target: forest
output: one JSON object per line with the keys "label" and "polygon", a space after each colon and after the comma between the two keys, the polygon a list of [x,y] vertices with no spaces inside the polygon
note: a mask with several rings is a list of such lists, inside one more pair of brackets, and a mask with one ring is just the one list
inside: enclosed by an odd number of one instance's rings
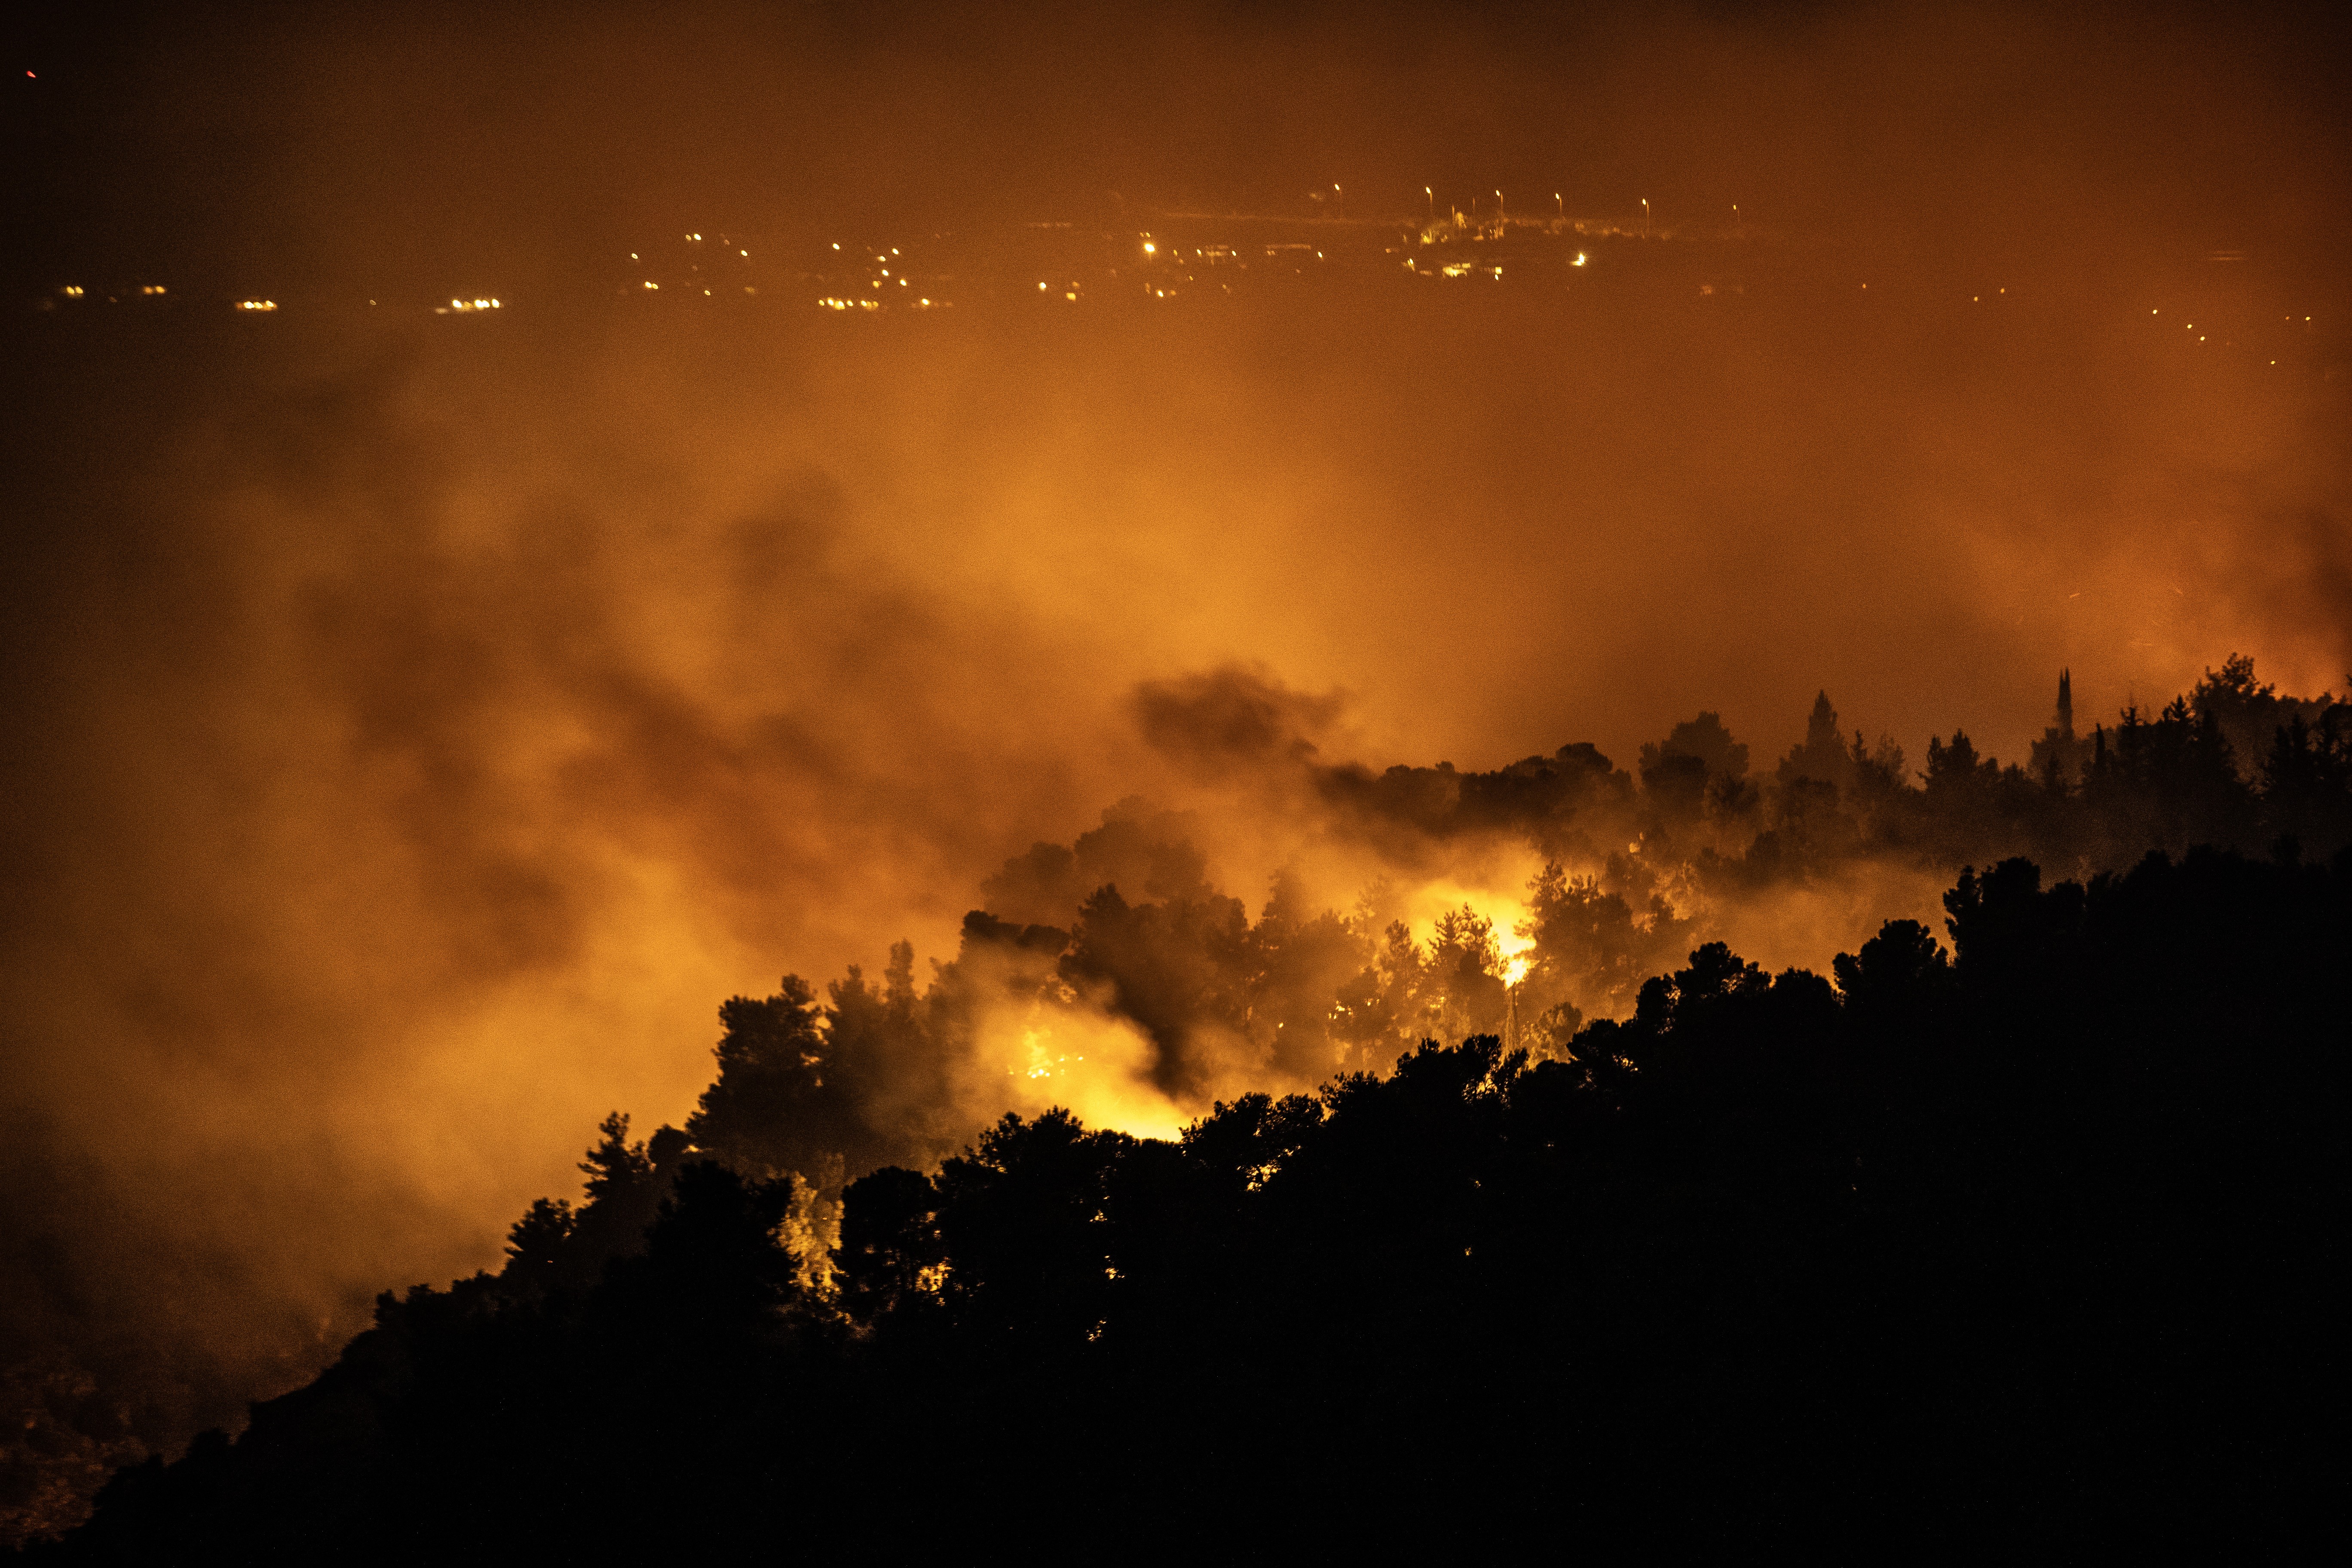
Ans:
{"label": "forest", "polygon": [[[715,1079],[687,1124],[638,1139],[616,1110],[584,1159],[582,1200],[541,1199],[516,1223],[499,1271],[381,1297],[373,1323],[310,1385],[254,1407],[248,1427],[119,1473],[79,1531],[27,1549],[37,1562],[373,1561],[737,1551],[1076,1555],[1497,1550],[1535,1531],[1631,1547],[1899,1542],[2078,1553],[2128,1543],[2285,1544],[2341,1489],[2331,1279],[2344,1270],[2343,963],[2352,928],[2352,722],[2335,700],[2281,698],[2235,658],[2179,700],[2076,736],[2067,697],[2028,763],[2000,767],[1958,733],[1931,742],[1918,786],[1895,747],[1844,737],[1824,694],[1803,742],[1765,776],[1705,713],[1621,770],[1584,745],[1487,773],[1296,764],[1334,820],[1366,837],[1517,836],[1543,856],[1515,955],[1466,908],[1423,942],[1369,900],[1354,915],[1313,908],[1280,879],[1257,920],[1211,884],[1181,816],[1128,805],[1067,848],[1043,844],[1000,872],[924,987],[902,945],[884,971],[725,1004]],[[1113,1015],[1153,1047],[1140,1069],[1177,1104],[1211,1092],[1241,1050],[1264,1088],[1215,1099],[1172,1138],[1135,1137],[1056,1109],[971,1121],[970,1042],[1007,1013]],[[1824,967],[1765,973],[1685,915],[1691,889],[1750,897],[1854,860],[1965,867],[1943,893],[1944,931],[1897,919]]]}
{"label": "forest", "polygon": [[[2179,699],[2077,735],[2063,676],[2053,719],[2022,765],[1982,756],[1964,731],[1930,741],[1917,783],[1894,742],[1843,738],[1826,692],[1814,702],[1803,740],[1765,772],[1709,711],[1675,726],[1628,771],[1581,742],[1489,772],[1323,763],[1283,726],[1280,694],[1230,670],[1145,695],[1141,724],[1164,749],[1250,775],[1265,812],[1284,813],[1382,869],[1349,911],[1316,906],[1294,875],[1277,872],[1258,914],[1213,883],[1192,816],[1123,800],[1069,846],[1038,843],[983,883],[955,955],[919,984],[912,947],[894,947],[877,984],[856,966],[822,989],[791,974],[771,996],[731,998],[721,1009],[717,1078],[682,1132],[690,1145],[749,1173],[802,1179],[813,1236],[827,1235],[844,1180],[888,1163],[924,1168],[962,1149],[999,1111],[1007,1065],[1027,1088],[1077,1089],[1070,1051],[1123,1052],[1117,1071],[1160,1110],[1191,1115],[1241,1092],[1312,1093],[1336,1074],[1379,1072],[1422,1042],[1491,1033],[1536,1059],[1570,1058],[1580,1027],[1633,1013],[1643,987],[1746,912],[1769,924],[1793,891],[1843,881],[1868,898],[1890,873],[1935,878],[2021,856],[2075,882],[2198,846],[2323,861],[2352,842],[2352,702],[2282,696],[2235,655]],[[1507,930],[1468,905],[1441,913],[1420,939],[1400,916],[1402,890],[1502,845],[1536,857],[1520,921]]]}

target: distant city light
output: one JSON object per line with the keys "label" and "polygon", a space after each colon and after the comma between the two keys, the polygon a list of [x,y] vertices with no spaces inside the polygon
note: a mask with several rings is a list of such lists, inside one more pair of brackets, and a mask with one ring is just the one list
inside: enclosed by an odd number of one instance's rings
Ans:
{"label": "distant city light", "polygon": [[[1261,250],[1267,260],[1327,260],[1331,253],[1308,244],[1250,241],[1244,244],[1215,244],[1194,247],[1195,263],[1245,271],[1256,266]],[[1172,299],[1176,290],[1168,284],[1200,281],[1193,278],[1171,279],[1153,276],[1174,267],[1181,258],[1184,247],[1163,247],[1155,233],[1137,234],[1138,254],[1155,262],[1151,274],[1138,281],[1148,298]],[[53,285],[49,298],[59,302],[112,303],[119,300],[158,300],[170,295],[166,286],[160,284],[121,285],[116,294],[79,284]],[[1484,275],[1500,281],[1506,269],[1500,258],[1471,259],[1463,247],[1454,251],[1458,259],[1433,260],[1425,275],[1457,279]],[[1442,234],[1433,226],[1416,237],[1409,232],[1402,236],[1401,246],[1441,246],[1465,238],[1494,238],[1497,231],[1463,221],[1458,212],[1454,214],[1454,229]],[[868,273],[867,293],[883,294],[894,279],[900,289],[911,289],[912,279],[888,262],[904,257],[903,247],[890,247],[880,252],[869,252],[877,265]],[[457,298],[447,299],[436,313],[475,313],[503,309],[502,298]],[[1049,297],[1059,293],[1066,302],[1076,303],[1087,298],[1083,279],[1059,281],[1037,279],[1037,291]],[[279,302],[262,299],[237,300],[232,297],[232,308],[244,311],[276,310]],[[1587,250],[1571,250],[1562,258],[1568,266],[1578,270],[1589,269],[1592,258]],[[712,279],[710,288],[701,288],[702,279],[697,275],[685,281],[688,292],[716,298],[718,279]],[[688,232],[683,237],[688,243],[707,243],[715,237],[723,246],[730,237]],[[867,298],[854,300],[856,309],[905,309],[906,300],[892,308]],[[654,279],[640,279],[639,289],[645,292],[658,292],[668,287]],[[1581,222],[1572,228],[1545,226],[1553,235],[1591,233]],[[2182,329],[2202,345],[2211,339],[2198,333],[2195,322],[2187,322]],[[1406,254],[1401,263],[1409,273],[1421,272],[1420,264]],[[830,296],[819,302],[823,308],[847,310],[854,301],[829,304]],[[1252,279],[1237,277],[1233,283],[1220,285],[1229,294]],[[2284,321],[2312,323],[2316,317],[2284,315]],[[847,242],[828,242],[828,248],[839,255],[847,251]],[[1496,200],[1498,219],[1505,194],[1498,187],[1491,192]],[[924,298],[917,308],[929,308],[949,303]],[[750,298],[759,291],[738,284],[735,292]],[[737,246],[738,258],[749,260],[749,247]],[[2149,307],[2150,318],[2161,321],[2161,307]],[[1701,285],[1701,294],[1717,293],[1717,286]],[[1986,295],[1970,295],[1971,303],[1984,303]],[[2006,298],[2007,288],[1996,288],[1995,299]],[[627,257],[642,263],[643,253],[628,252]],[[1157,266],[1163,254],[1169,258],[1169,268]],[[1424,185],[1424,194],[1433,201],[1433,187]],[[1400,256],[1400,248],[1392,247],[1386,255]],[[1343,247],[1342,260],[1354,258]],[[1564,202],[1561,193],[1555,193],[1555,203]],[[1641,204],[1647,209],[1654,205],[1645,197]],[[1337,184],[1326,187],[1328,192],[1343,189]],[[1857,286],[1865,292],[1871,286],[1865,282]],[[699,267],[688,269],[698,275]],[[1117,279],[1115,268],[1108,276]]]}

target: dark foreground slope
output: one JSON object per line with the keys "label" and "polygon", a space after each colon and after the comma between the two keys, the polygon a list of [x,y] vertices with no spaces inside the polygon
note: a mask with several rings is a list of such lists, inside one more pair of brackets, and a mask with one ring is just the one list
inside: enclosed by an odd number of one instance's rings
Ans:
{"label": "dark foreground slope", "polygon": [[530,1268],[394,1300],[316,1384],[257,1409],[248,1432],[119,1476],[87,1527],[41,1556],[61,1562],[675,1559],[741,1543],[771,1557],[1270,1555],[1295,1546],[1455,1552],[1533,1527],[1551,1544],[1807,1542],[2064,1552],[2209,1533],[2244,1551],[2338,1511],[2343,1044],[2352,862],[2301,866],[2205,853],[2047,889],[2023,860],[1965,878],[1947,897],[1955,960],[1920,926],[1895,922],[1823,977],[1762,974],[1716,945],[1644,987],[1635,1020],[1586,1028],[1573,1060],[1528,1064],[1484,1037],[1302,1098],[1228,1105],[1172,1144],[1011,1118],[931,1175],[887,1168],[851,1186],[833,1300],[808,1296],[772,1235],[790,1192],[677,1156],[644,1247],[583,1286]]}

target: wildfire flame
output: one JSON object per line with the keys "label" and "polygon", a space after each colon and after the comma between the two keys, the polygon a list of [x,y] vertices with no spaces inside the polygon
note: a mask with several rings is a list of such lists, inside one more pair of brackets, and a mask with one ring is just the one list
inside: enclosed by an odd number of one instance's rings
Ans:
{"label": "wildfire flame", "polygon": [[992,1018],[982,1026],[981,1060],[994,1084],[969,1084],[971,1102],[992,1114],[1008,1108],[1033,1116],[1057,1105],[1068,1109],[1087,1126],[1115,1130],[1147,1138],[1174,1138],[1192,1118],[1152,1082],[1150,1074],[1158,1052],[1150,1040],[1135,1024],[1081,1002],[1075,1005],[1038,1003]]}
{"label": "wildfire flame", "polygon": [[[1480,886],[1467,886],[1457,881],[1441,880],[1428,884],[1413,897],[1408,925],[1416,940],[1427,943],[1435,942],[1437,922],[1444,914],[1466,909],[1491,925],[1495,948],[1502,962],[1500,973],[1507,985],[1516,986],[1524,980],[1530,968],[1535,942],[1521,928],[1530,926],[1533,912],[1521,899]],[[1528,879],[1521,875],[1512,886],[1524,886]]]}

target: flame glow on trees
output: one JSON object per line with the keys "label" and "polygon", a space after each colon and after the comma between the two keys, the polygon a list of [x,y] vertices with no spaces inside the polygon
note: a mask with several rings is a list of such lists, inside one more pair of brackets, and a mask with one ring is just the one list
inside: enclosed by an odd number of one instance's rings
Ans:
{"label": "flame glow on trees", "polygon": [[963,1087],[965,1103],[986,1121],[1008,1110],[1031,1117],[1058,1106],[1069,1110],[1087,1126],[1119,1131],[1137,1137],[1172,1138],[1193,1118],[1152,1082],[1150,1072],[1159,1055],[1150,1038],[1136,1025],[1076,997],[1065,1004],[1006,1007],[982,1021],[973,1070]]}
{"label": "flame glow on trees", "polygon": [[[1499,974],[1507,985],[1518,985],[1528,973],[1535,944],[1531,931],[1532,910],[1522,899],[1482,886],[1468,886],[1448,879],[1426,883],[1412,895],[1406,922],[1415,940],[1433,949],[1443,939],[1441,925],[1446,916],[1466,911],[1489,927]],[[1516,885],[1524,886],[1527,879],[1523,876]]]}

